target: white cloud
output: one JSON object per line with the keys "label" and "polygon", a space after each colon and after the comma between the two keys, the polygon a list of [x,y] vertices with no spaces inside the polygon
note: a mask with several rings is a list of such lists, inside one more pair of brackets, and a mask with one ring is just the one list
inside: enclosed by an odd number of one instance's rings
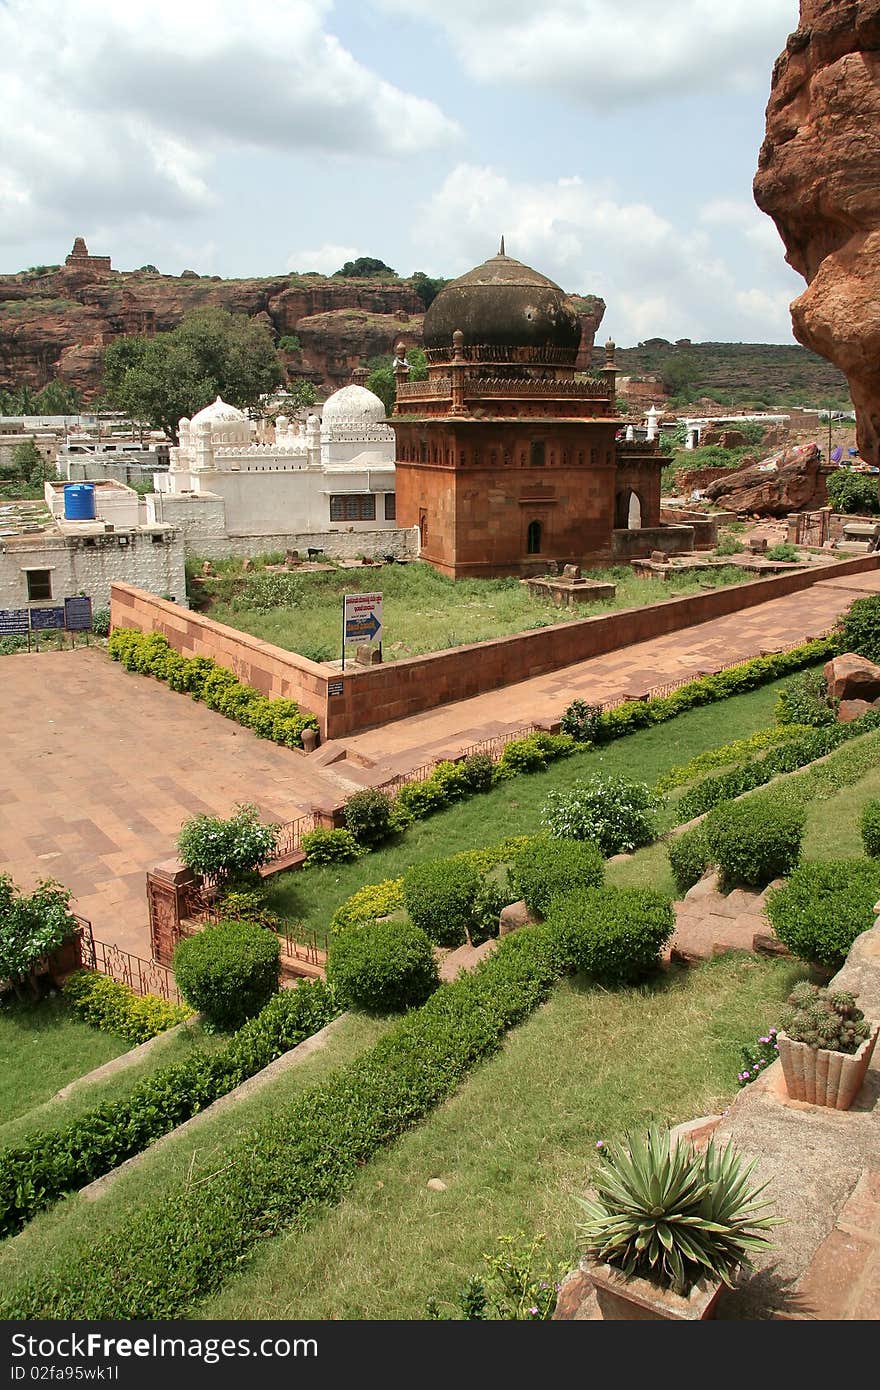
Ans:
{"label": "white cloud", "polygon": [[713,0],[682,0],[662,5],[656,0],[527,0],[400,0],[373,0],[382,9],[431,22],[444,28],[464,69],[476,80],[544,88],[590,106],[616,107],[642,103],[660,93],[679,93],[723,87],[766,86],[771,63],[798,22],[798,0],[738,0],[732,5]]}
{"label": "white cloud", "polygon": [[326,275],[330,275],[348,261],[355,260],[366,253],[358,247],[344,246],[327,243],[314,250],[303,250],[293,251],[288,258],[286,268],[290,271],[298,272],[316,271]]}
{"label": "white cloud", "polygon": [[357,61],[325,27],[331,0],[131,0],[112,6],[101,0],[5,0],[0,11],[0,239],[12,242],[84,219],[91,225],[115,209],[121,219],[143,209],[163,217],[178,217],[211,208],[217,161],[233,153],[263,150],[327,155],[406,156],[455,141],[460,130],[433,101],[402,91]]}
{"label": "white cloud", "polygon": [[420,210],[413,234],[432,273],[459,274],[495,253],[499,233],[505,233],[507,253],[536,267],[572,292],[601,294],[608,306],[602,332],[609,331],[624,345],[652,336],[705,340],[790,341],[791,335],[787,304],[798,290],[785,287],[794,278],[784,265],[780,246],[768,272],[743,243],[743,219],[737,216],[732,244],[714,212],[701,219],[697,230],[678,227],[645,202],[623,202],[606,186],[594,187],[576,177],[552,182],[516,182],[494,168],[459,164]]}

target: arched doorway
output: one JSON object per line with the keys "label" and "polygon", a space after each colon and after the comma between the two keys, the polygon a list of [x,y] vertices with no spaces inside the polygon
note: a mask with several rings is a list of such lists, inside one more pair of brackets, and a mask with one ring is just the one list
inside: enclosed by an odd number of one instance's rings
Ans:
{"label": "arched doorway", "polygon": [[642,524],[641,516],[642,512],[641,501],[637,493],[631,489],[625,488],[617,493],[615,501],[615,529],[640,529]]}
{"label": "arched doorway", "polygon": [[541,553],[542,543],[542,527],[540,521],[534,520],[529,523],[527,534],[527,553],[530,555],[537,555]]}
{"label": "arched doorway", "polygon": [[428,531],[427,513],[425,509],[420,509],[419,514],[420,550],[421,552],[427,547]]}

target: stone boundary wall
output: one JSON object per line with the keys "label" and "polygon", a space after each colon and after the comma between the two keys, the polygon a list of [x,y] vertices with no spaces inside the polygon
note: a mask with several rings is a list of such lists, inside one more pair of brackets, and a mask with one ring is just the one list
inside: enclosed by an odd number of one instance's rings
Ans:
{"label": "stone boundary wall", "polygon": [[253,558],[268,553],[295,550],[306,560],[308,548],[321,549],[326,557],[338,560],[352,560],[362,555],[378,560],[392,554],[399,560],[417,557],[419,548],[418,528],[392,528],[384,530],[339,531],[295,534],[283,533],[252,535],[187,533],[186,519],[174,511],[172,524],[182,527],[186,554],[201,559],[218,560],[230,557]]}
{"label": "stone boundary wall", "polygon": [[291,697],[318,717],[322,739],[339,738],[559,669],[643,641],[674,632],[804,590],[819,582],[880,569],[880,555],[866,555],[847,561],[593,617],[368,668],[348,668],[344,674],[172,604],[124,583],[113,584],[112,626],[163,632],[175,649],[188,656],[209,656],[269,697]]}

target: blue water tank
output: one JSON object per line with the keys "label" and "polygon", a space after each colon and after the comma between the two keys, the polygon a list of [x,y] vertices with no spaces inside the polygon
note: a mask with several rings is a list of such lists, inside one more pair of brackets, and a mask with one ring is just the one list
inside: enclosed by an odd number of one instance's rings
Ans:
{"label": "blue water tank", "polygon": [[66,520],[96,520],[96,506],[95,487],[93,483],[69,484],[64,488],[64,515]]}

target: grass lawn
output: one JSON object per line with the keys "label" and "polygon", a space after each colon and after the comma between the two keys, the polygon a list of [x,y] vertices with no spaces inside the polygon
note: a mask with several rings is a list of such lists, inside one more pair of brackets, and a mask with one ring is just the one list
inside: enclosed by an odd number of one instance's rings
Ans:
{"label": "grass lawn", "polygon": [[[69,1097],[39,1103],[0,1125],[0,1149],[17,1143],[36,1130],[60,1128],[100,1104],[126,1098],[136,1086],[160,1069],[186,1059],[196,1050],[213,1052],[226,1045],[229,1035],[206,1033],[200,1024],[192,1023],[170,1036],[158,1038],[143,1060],[106,1078],[77,1088]],[[124,1042],[110,1056],[130,1048],[131,1044]]]}
{"label": "grass lawn", "polygon": [[421,562],[351,570],[341,569],[278,576],[293,588],[295,602],[261,611],[255,607],[266,573],[243,574],[227,565],[225,574],[198,587],[200,609],[204,607],[202,597],[210,599],[209,617],[316,660],[332,660],[340,655],[341,595],[378,590],[383,592],[385,636],[383,654],[386,662],[624,608],[639,607],[666,599],[745,581],[753,576],[728,565],[710,573],[682,574],[662,583],[637,577],[627,565],[607,570],[584,571],[591,577],[612,580],[618,586],[615,599],[559,609],[549,599],[536,597],[517,579],[451,581]]}
{"label": "grass lawn", "polygon": [[[731,698],[719,704],[694,709],[666,723],[636,733],[595,750],[579,751],[540,773],[524,775],[413,824],[398,841],[351,864],[335,865],[280,875],[267,881],[271,907],[290,923],[301,923],[305,936],[314,931],[322,942],[334,910],[360,886],[400,875],[415,862],[498,842],[507,836],[537,833],[541,809],[550,790],[567,790],[575,781],[602,772],[621,774],[653,785],[661,774],[706,749],[740,739],[773,722],[773,709],[781,682],[775,682],[752,692]],[[671,878],[655,885],[671,892]],[[665,850],[659,849],[665,866]]]}
{"label": "grass lawn", "polygon": [[34,1005],[20,1004],[13,999],[0,1004],[0,1124],[4,1124],[48,1099],[69,1082],[129,1049],[130,1044],[119,1036],[97,1030],[79,1020],[58,994]]}
{"label": "grass lawn", "polygon": [[815,801],[808,809],[803,851],[804,859],[832,859],[862,856],[865,852],[859,829],[859,817],[866,802],[880,797],[880,766],[876,766],[852,786],[846,787],[825,799]]}
{"label": "grass lawn", "polygon": [[150,1148],[136,1165],[124,1172],[98,1200],[89,1201],[76,1193],[36,1216],[19,1235],[0,1244],[0,1286],[9,1286],[15,1279],[59,1268],[83,1246],[125,1223],[135,1210],[151,1202],[160,1202],[180,1187],[210,1181],[211,1174],[224,1166],[228,1149],[271,1112],[290,1102],[304,1087],[321,1082],[335,1067],[342,1066],[374,1043],[390,1024],[384,1020],[351,1015],[339,1024],[322,1049],[246,1099],[223,1108],[188,1131],[167,1137],[158,1147]]}
{"label": "grass lawn", "polygon": [[[548,1003],[509,1036],[503,1052],[471,1074],[457,1094],[426,1121],[364,1167],[346,1197],[311,1224],[266,1243],[249,1266],[194,1314],[212,1318],[419,1319],[431,1294],[449,1300],[505,1235],[545,1233],[549,1257],[573,1264],[578,1255],[575,1194],[587,1185],[598,1139],[609,1139],[653,1117],[675,1122],[722,1109],[735,1092],[740,1049],[775,1021],[779,1003],[806,969],[796,963],[731,954],[689,971],[673,971],[638,989],[607,991],[573,981],[560,985]],[[431,1177],[443,1178],[447,1192],[427,1191]]]}

